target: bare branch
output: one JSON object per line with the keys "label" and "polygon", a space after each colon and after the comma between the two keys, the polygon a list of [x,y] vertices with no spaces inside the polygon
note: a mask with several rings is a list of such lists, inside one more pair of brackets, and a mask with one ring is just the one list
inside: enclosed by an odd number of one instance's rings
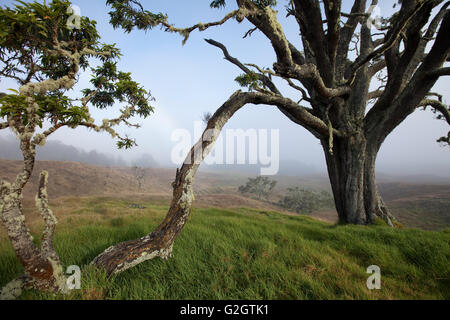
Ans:
{"label": "bare branch", "polygon": [[384,93],[384,90],[375,90],[377,91],[370,92],[368,95],[368,100],[370,100],[378,98]]}
{"label": "bare branch", "polygon": [[[211,39],[205,39],[206,42],[221,49],[224,55],[225,59],[238,67],[243,71],[248,74],[252,73],[253,72],[236,58],[232,57],[229,53],[226,47],[221,43]],[[266,76],[262,72],[259,76],[261,82],[270,89],[271,92],[278,94],[280,93],[276,86],[273,83],[270,79],[270,78]]]}
{"label": "bare branch", "polygon": [[248,0],[237,0],[240,10],[245,13],[246,18],[266,36],[271,42],[277,56],[277,61],[280,63],[285,63],[291,65],[293,64],[292,55],[289,47],[289,43],[277,18],[276,12],[269,6],[263,9],[259,9],[254,3]]}
{"label": "bare branch", "polygon": [[255,27],[256,28],[251,28],[251,29],[247,31],[243,37],[244,39],[247,38],[247,37],[252,35],[254,31],[255,33],[255,31],[259,29]]}
{"label": "bare branch", "polygon": [[449,76],[450,74],[450,67],[443,67],[445,68],[441,68],[433,70],[429,72],[428,71],[428,76],[433,77]]}
{"label": "bare branch", "polygon": [[211,27],[215,26],[219,26],[223,24],[232,18],[242,14],[241,10],[236,10],[229,13],[222,19],[218,21],[206,23],[205,24],[201,23],[199,23],[191,27],[187,28],[177,28],[171,25],[165,21],[160,22],[162,23],[160,24],[166,27],[166,31],[174,32],[178,33],[183,36],[184,36],[183,43],[184,45],[192,32],[197,29],[200,31],[203,31]]}
{"label": "bare branch", "polygon": [[0,130],[5,129],[9,127],[9,123],[7,122],[0,122]]}
{"label": "bare branch", "polygon": [[420,107],[425,107],[430,106],[436,110],[436,111],[440,112],[449,125],[450,125],[450,110],[449,106],[445,105],[445,104],[438,100],[430,99],[425,99],[417,106]]}
{"label": "bare branch", "polygon": [[302,99],[299,103],[303,100],[304,100],[310,103],[312,102],[312,99],[308,97],[308,95],[306,91],[301,87],[293,83],[291,79],[287,78],[284,78],[284,80],[286,80],[291,87],[301,92],[302,94]]}
{"label": "bare branch", "polygon": [[436,96],[434,97],[438,98],[439,103],[440,102],[443,102],[443,96],[441,94],[433,92],[429,92],[426,96]]}
{"label": "bare branch", "polygon": [[[439,76],[448,74],[450,68],[441,68],[449,54],[450,48],[450,41],[448,35],[450,32],[450,11],[447,10],[435,41],[429,53],[406,86],[398,96],[392,100],[383,101],[386,95],[386,93],[368,113],[365,118],[365,131],[373,135],[374,134],[379,135],[379,146],[383,142],[386,137],[410,114],[420,105],[422,101],[429,93]],[[384,122],[384,126],[379,124]]]}
{"label": "bare branch", "polygon": [[372,77],[377,73],[382,70],[386,67],[386,62],[384,59],[375,63],[371,66],[368,69],[368,73],[370,77]]}
{"label": "bare branch", "polygon": [[[323,78],[323,82],[330,87],[333,85],[333,73],[334,69],[331,61],[335,59],[330,59],[327,40],[323,27],[323,20],[319,2],[315,0],[295,0],[293,1],[296,17],[299,24],[302,35],[307,41],[311,50],[315,57],[319,73]],[[335,46],[336,45],[332,45],[333,51]]]}
{"label": "bare branch", "polygon": [[311,80],[315,89],[316,89],[319,94],[326,98],[330,98],[342,96],[349,94],[351,92],[351,88],[347,86],[336,88],[328,88],[325,84],[323,79],[317,69],[316,65],[312,64],[307,64],[300,66],[296,65],[292,67],[289,67],[275,63],[274,68],[275,72],[287,78],[294,78],[300,81],[307,79]]}
{"label": "bare branch", "polygon": [[[110,275],[119,273],[147,260],[157,257],[166,259],[171,255],[173,244],[191,214],[191,206],[194,199],[193,182],[196,173],[200,165],[212,149],[224,126],[236,112],[247,104],[260,104],[281,105],[286,108],[295,108],[303,112],[299,106],[288,99],[276,96],[271,96],[253,92],[245,92],[237,91],[219,108],[209,120],[206,128],[198,142],[192,147],[183,164],[176,172],[176,177],[173,183],[173,198],[168,213],[162,223],[151,233],[139,239],[119,243],[107,249],[93,260],[92,264],[104,269]],[[305,113],[305,121],[328,130],[327,126],[319,119]]]}
{"label": "bare branch", "polygon": [[357,71],[364,65],[374,59],[378,58],[395,45],[406,30],[406,29],[411,22],[425,5],[429,4],[430,1],[422,1],[416,7],[411,14],[406,14],[399,19],[399,23],[391,29],[388,33],[388,37],[385,41],[382,46],[371,52],[365,56],[358,59],[351,65],[351,75],[349,78],[349,82],[352,83]]}
{"label": "bare branch", "polygon": [[[366,0],[355,0],[351,12],[348,16],[349,17],[345,24],[340,31],[340,36],[338,49],[337,54],[337,66],[339,67],[339,71],[340,77],[343,77],[347,55],[351,40],[358,24],[361,18],[366,15],[365,10],[366,4]],[[347,15],[340,13],[344,16]]]}

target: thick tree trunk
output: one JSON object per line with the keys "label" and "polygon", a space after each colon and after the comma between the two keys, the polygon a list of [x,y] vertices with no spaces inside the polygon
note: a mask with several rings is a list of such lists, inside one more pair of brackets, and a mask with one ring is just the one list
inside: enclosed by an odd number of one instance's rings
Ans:
{"label": "thick tree trunk", "polygon": [[55,256],[50,256],[42,251],[35,245],[28,229],[25,225],[25,218],[22,212],[22,207],[15,198],[12,203],[5,205],[2,214],[2,220],[16,255],[24,268],[26,277],[28,278],[27,282],[33,287],[39,290],[48,291],[53,291],[59,289],[59,278],[62,272],[60,265],[59,260],[55,260]]}
{"label": "thick tree trunk", "polygon": [[330,181],[339,218],[340,223],[360,224],[370,224],[374,222],[376,217],[378,217],[385,221],[388,225],[393,226],[392,222],[393,218],[378,192],[375,173],[375,163],[377,155],[377,147],[367,141],[363,134],[359,134],[346,138],[335,139],[333,147],[333,155],[329,151],[329,146],[328,141],[322,141],[324,148]]}
{"label": "thick tree trunk", "polygon": [[330,181],[339,218],[340,223],[362,224],[366,224],[366,218],[364,204],[364,164],[366,157],[365,150],[365,140],[360,137],[353,136],[353,137],[342,139],[336,139],[333,146],[333,155],[329,151],[328,142],[323,142]]}
{"label": "thick tree trunk", "polygon": [[39,191],[36,200],[37,204],[46,224],[40,250],[33,241],[30,231],[26,225],[21,201],[22,197],[22,188],[16,189],[8,183],[3,181],[0,185],[0,211],[1,219],[16,255],[24,268],[25,275],[13,281],[2,289],[0,293],[0,298],[5,299],[14,299],[16,294],[20,294],[21,288],[32,288],[43,291],[65,291],[66,287],[65,279],[59,257],[53,249],[53,232],[56,224],[56,220],[47,204],[46,186],[47,180],[47,173],[43,172],[41,175]]}

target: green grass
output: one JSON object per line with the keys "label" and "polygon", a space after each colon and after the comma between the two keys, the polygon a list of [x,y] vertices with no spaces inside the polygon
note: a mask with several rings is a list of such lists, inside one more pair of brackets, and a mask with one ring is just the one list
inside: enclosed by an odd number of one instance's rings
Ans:
{"label": "green grass", "polygon": [[[141,203],[148,208],[141,210],[129,209],[126,201],[101,198],[89,198],[81,201],[70,217],[61,219],[55,239],[55,247],[65,265],[78,265],[82,267],[82,289],[73,291],[69,296],[63,296],[27,291],[22,294],[21,299],[374,299],[450,299],[450,230],[433,232],[410,229],[393,229],[383,226],[334,226],[302,216],[288,216],[273,212],[250,209],[225,210],[221,209],[196,209],[174,246],[173,257],[167,261],[156,259],[146,262],[109,279],[102,273],[88,266],[89,262],[103,250],[114,243],[139,237],[153,230],[165,214],[166,206]],[[7,240],[3,237],[0,241],[0,287],[20,274],[22,270]],[[370,290],[366,289],[367,267],[375,264],[381,268],[382,290]]]}

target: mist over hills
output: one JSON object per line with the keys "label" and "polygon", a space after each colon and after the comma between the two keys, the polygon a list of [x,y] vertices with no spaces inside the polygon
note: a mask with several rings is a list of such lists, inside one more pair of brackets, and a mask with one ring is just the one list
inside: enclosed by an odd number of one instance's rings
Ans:
{"label": "mist over hills", "polygon": [[[277,175],[288,176],[299,176],[320,175],[324,175],[325,173],[314,166],[309,164],[304,163],[300,161],[280,159],[279,168]],[[256,175],[260,175],[261,168],[266,166],[262,166],[259,164],[232,164],[210,165],[202,164],[200,168],[205,172],[214,172],[221,173],[232,172],[238,174]]]}
{"label": "mist over hills", "polygon": [[[136,156],[132,159],[124,159],[119,155],[100,152],[96,150],[86,151],[57,140],[49,140],[44,147],[37,147],[37,161],[53,161],[78,162],[91,165],[110,167],[127,167],[138,166],[144,168],[169,168],[173,169],[177,166],[169,161],[162,164],[156,161],[152,155],[147,153],[142,153]],[[328,176],[326,172],[312,164],[303,163],[299,160],[285,159],[281,158],[279,162],[279,170],[276,176],[310,178],[323,180],[324,184],[328,185]],[[393,183],[396,182],[419,183],[446,184],[450,183],[450,177],[443,175],[434,175],[415,172],[410,174],[394,173],[382,167],[377,173],[377,182]],[[206,173],[211,173],[224,174],[238,176],[255,176],[260,175],[262,165],[258,164],[210,164],[202,163],[199,170]],[[11,160],[23,160],[19,145],[18,140],[12,135],[0,136],[0,159]]]}
{"label": "mist over hills", "polygon": [[[79,162],[92,165],[105,166],[115,166],[119,167],[136,166],[147,168],[157,168],[159,165],[150,154],[142,154],[133,160],[129,161],[124,160],[121,156],[116,156],[99,152],[95,150],[87,151],[81,150],[73,146],[65,144],[60,141],[54,140],[49,140],[44,147],[38,147],[36,154],[37,160],[44,161],[62,161]],[[23,160],[18,141],[15,137],[12,136],[0,137],[0,159],[13,160]]]}
{"label": "mist over hills", "polygon": [[[161,165],[155,160],[153,156],[147,153],[143,153],[132,160],[126,160],[121,157],[96,151],[97,150],[86,151],[64,143],[57,140],[49,140],[46,145],[37,149],[37,161],[63,161],[78,162],[92,165],[125,167],[130,166],[137,166],[145,168],[158,168],[162,167],[169,168],[176,167],[170,163]],[[278,175],[291,176],[298,176],[321,175],[326,174],[312,165],[306,164],[299,161],[282,159],[280,161]],[[243,165],[239,164],[207,165],[203,163],[200,170],[205,172],[228,173],[250,175],[260,175],[261,165],[257,164],[253,165],[247,164]],[[0,159],[11,160],[22,160],[22,156],[17,139],[13,136],[9,135],[4,137],[0,136]]]}

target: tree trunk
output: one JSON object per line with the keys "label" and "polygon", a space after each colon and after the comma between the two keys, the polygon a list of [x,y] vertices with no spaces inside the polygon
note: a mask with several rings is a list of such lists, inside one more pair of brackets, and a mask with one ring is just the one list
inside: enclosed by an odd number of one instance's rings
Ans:
{"label": "tree trunk", "polygon": [[173,183],[173,196],[170,208],[163,222],[151,233],[139,239],[124,242],[113,246],[107,249],[93,260],[91,263],[105,270],[108,275],[119,273],[147,260],[157,257],[164,259],[168,259],[171,255],[173,243],[180,233],[190,216],[191,206],[194,199],[193,184],[195,175],[203,159],[208,155],[226,122],[232,117],[234,113],[247,103],[257,100],[254,94],[243,93],[237,90],[216,112],[208,122],[208,125],[199,141],[193,146],[180,170],[177,169],[175,181]]}
{"label": "tree trunk", "polygon": [[[2,220],[16,255],[24,268],[25,272],[25,276],[20,278],[22,279],[21,287],[31,287],[38,290],[47,291],[56,291],[61,290],[65,283],[62,268],[58,259],[54,255],[50,255],[43,250],[40,250],[33,241],[31,234],[25,224],[25,218],[22,211],[22,207],[16,195],[10,195],[6,194],[6,197],[10,197],[10,202],[4,204],[2,212]],[[7,292],[3,289],[2,296],[8,296]]]}
{"label": "tree trunk", "polygon": [[16,189],[7,182],[2,182],[0,186],[0,211],[1,219],[16,255],[24,268],[26,274],[18,279],[13,281],[2,289],[0,293],[0,298],[5,299],[12,299],[19,295],[22,288],[32,288],[43,291],[64,291],[66,283],[59,257],[53,249],[53,232],[56,224],[56,220],[47,204],[46,186],[47,180],[47,173],[43,172],[41,175],[39,191],[36,200],[40,212],[44,219],[46,225],[40,250],[34,242],[30,232],[26,225],[21,201],[22,197],[22,189]]}
{"label": "tree trunk", "polygon": [[388,225],[393,226],[392,222],[393,218],[378,192],[375,173],[375,163],[378,150],[375,144],[369,143],[362,134],[356,134],[347,138],[340,138],[335,140],[333,146],[333,155],[329,151],[329,141],[322,141],[326,157],[328,172],[340,223],[361,224],[372,224],[377,216],[385,221]]}
{"label": "tree trunk", "polygon": [[368,218],[369,223],[373,223],[376,216],[386,222],[389,226],[394,227],[393,223],[396,219],[392,215],[387,207],[378,191],[378,187],[376,183],[375,165],[378,149],[374,144],[370,144],[366,149],[366,157],[364,174],[365,184],[364,198],[365,204],[366,214]]}

